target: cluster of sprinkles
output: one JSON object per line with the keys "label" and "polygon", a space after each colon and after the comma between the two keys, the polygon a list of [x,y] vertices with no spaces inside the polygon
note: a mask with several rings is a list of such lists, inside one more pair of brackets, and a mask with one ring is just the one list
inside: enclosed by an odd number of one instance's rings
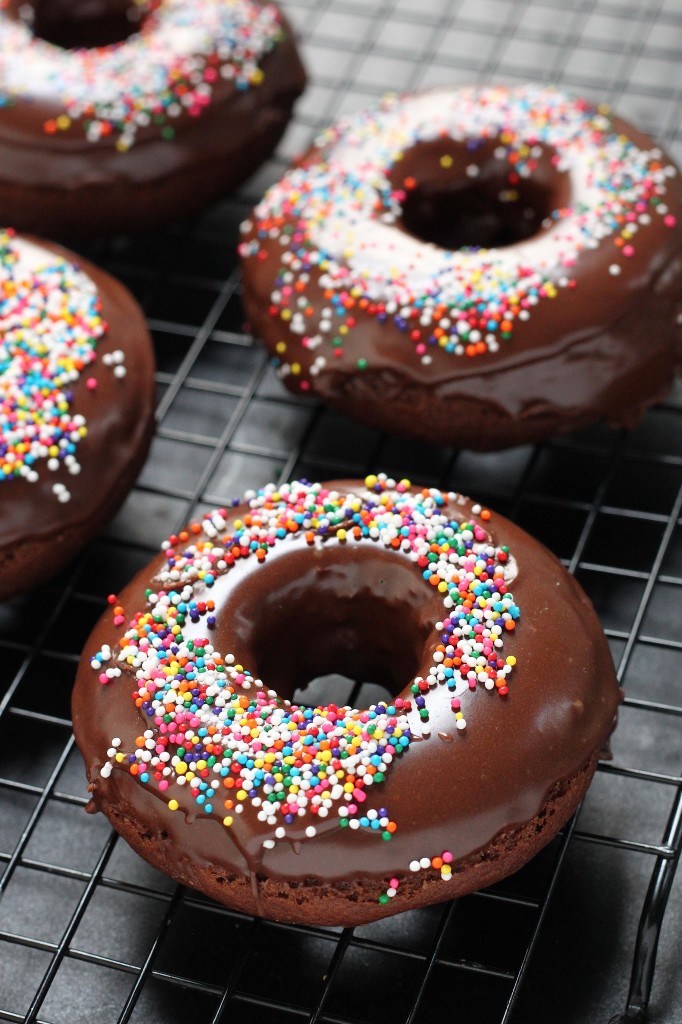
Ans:
{"label": "cluster of sprinkles", "polygon": [[[614,251],[609,273],[617,276],[636,252],[638,232],[657,217],[672,228],[677,219],[665,202],[668,179],[677,173],[656,148],[645,152],[614,128],[608,109],[595,107],[550,88],[527,86],[515,88],[474,88],[457,91],[436,90],[412,97],[387,97],[377,109],[354,116],[329,129],[317,140],[318,150],[271,188],[244,226],[240,253],[245,260],[274,260],[270,313],[283,329],[274,357],[280,373],[309,391],[313,378],[343,358],[359,313],[395,323],[421,363],[428,366],[437,350],[470,358],[498,350],[539,303],[556,298],[561,289],[575,288],[574,268],[580,252],[608,244]],[[465,173],[473,179],[478,175],[477,150],[482,142],[494,143],[494,157],[505,167],[506,182],[499,196],[500,204],[519,200],[518,182],[532,177],[540,156],[549,151],[556,171],[571,174],[571,206],[550,211],[540,235],[512,246],[446,250],[410,236],[398,226],[407,193],[420,184],[412,174],[401,179],[399,164],[410,148],[439,140],[467,149],[470,161]],[[371,353],[348,355],[360,371],[371,365]],[[453,165],[452,155],[444,151],[439,158],[443,169]]]}
{"label": "cluster of sprinkles", "polygon": [[[383,474],[366,478],[364,492],[345,494],[305,482],[269,486],[245,496],[246,513],[231,522],[227,509],[216,510],[164,544],[166,564],[157,577],[158,589],[147,589],[147,607],[133,616],[114,650],[105,645],[90,660],[103,686],[135,678],[132,699],[147,723],[129,751],[114,737],[100,774],[106,779],[117,765],[165,796],[170,811],[184,810],[216,816],[229,830],[250,803],[261,826],[265,851],[290,836],[314,838],[322,820],[335,813],[339,828],[363,829],[389,841],[398,826],[386,807],[366,808],[369,788],[382,782],[393,761],[408,750],[416,728],[428,737],[429,702],[449,699],[457,730],[467,727],[459,696],[482,686],[505,697],[515,658],[503,655],[504,636],[514,629],[520,612],[507,586],[516,568],[507,547],[496,549],[480,521],[454,519],[445,506],[457,505],[458,495],[429,488],[414,493],[408,481],[396,482]],[[264,562],[275,547],[293,543],[315,545],[373,543],[410,559],[442,599],[443,617],[434,623],[431,664],[425,675],[414,678],[407,695],[360,710],[330,704],[313,708],[284,701],[229,653],[218,651],[209,639],[219,611],[211,595],[217,580],[244,558]],[[450,878],[452,854],[447,851],[427,862]],[[126,625],[125,609],[111,596],[115,626]],[[491,513],[475,505],[472,512],[485,524]],[[393,878],[382,903],[397,892],[398,880]],[[414,871],[426,867],[425,859],[408,866]]]}
{"label": "cluster of sprinkles", "polygon": [[[15,238],[11,230],[0,231],[0,482],[21,477],[35,484],[42,464],[50,471],[64,469],[73,476],[81,471],[76,448],[87,433],[87,425],[83,416],[72,411],[72,387],[96,357],[96,344],[107,328],[101,316],[99,300],[94,283],[74,265],[61,258]],[[64,482],[55,482],[53,492],[60,502],[69,501],[71,494]],[[117,362],[114,368],[125,372],[122,353],[112,353],[109,357]],[[97,386],[96,377],[89,377],[86,382],[89,389]]]}
{"label": "cluster of sprinkles", "polygon": [[230,81],[239,91],[259,85],[263,79],[262,59],[282,38],[281,18],[275,5],[244,0],[204,0],[200,3],[189,3],[185,0],[157,0],[143,18],[140,30],[122,42],[98,48],[62,49],[33,36],[28,26],[0,14],[0,107],[28,98],[46,97],[63,110],[43,123],[48,135],[75,129],[93,143],[111,136],[120,152],[131,148],[139,131],[156,126],[163,138],[172,139],[175,134],[174,122],[181,116],[199,117],[212,100],[217,84]]}

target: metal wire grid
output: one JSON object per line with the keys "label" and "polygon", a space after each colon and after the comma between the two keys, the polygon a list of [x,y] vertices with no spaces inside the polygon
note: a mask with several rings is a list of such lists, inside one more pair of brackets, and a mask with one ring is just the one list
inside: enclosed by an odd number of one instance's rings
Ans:
{"label": "metal wire grid", "polygon": [[[681,156],[682,85],[676,72],[682,38],[682,15],[675,0],[646,3],[407,0],[292,0],[284,6],[301,36],[312,81],[280,152],[242,192],[197,221],[146,238],[112,240],[89,253],[126,281],[142,302],[156,338],[159,430],[141,479],[109,529],[59,580],[0,609],[0,1020],[78,1024],[256,1021],[339,1024],[448,1021],[514,1024],[551,1019],[559,1024],[603,1022],[628,1004],[627,1020],[639,1020],[653,958],[651,919],[668,902],[650,1020],[682,1022],[679,901],[667,899],[682,841],[679,674],[682,648],[682,404],[679,391],[630,435],[596,429],[546,445],[483,456],[401,441],[366,429],[284,392],[242,326],[234,252],[238,224],[265,187],[325,122],[394,88],[413,89],[443,81],[554,80],[616,105]],[[615,760],[600,770],[576,822],[520,874],[487,892],[357,929],[295,928],[245,918],[177,887],[136,858],[102,820],[84,815],[83,768],[70,733],[69,696],[76,661],[107,593],[118,590],[166,536],[195,514],[268,480],[362,475],[376,469],[474,494],[540,536],[581,580],[602,618],[627,695],[614,745]],[[641,909],[647,914],[632,992],[626,993]]]}

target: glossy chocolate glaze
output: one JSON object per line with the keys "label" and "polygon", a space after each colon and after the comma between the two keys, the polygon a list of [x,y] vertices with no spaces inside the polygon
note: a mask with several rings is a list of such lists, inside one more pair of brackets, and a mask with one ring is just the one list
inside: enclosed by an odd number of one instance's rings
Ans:
{"label": "glossy chocolate glaze", "polygon": [[[54,244],[29,240],[79,266],[97,286],[107,331],[97,345],[97,359],[73,385],[72,411],[85,417],[89,433],[78,445],[78,460],[82,468],[78,476],[71,475],[63,465],[56,472],[42,468],[36,483],[20,478],[0,481],[0,599],[30,588],[58,570],[106,524],[120,506],[146,456],[153,431],[154,415],[154,358],[149,334],[142,312],[133,297],[122,284],[86,260]],[[119,349],[125,354],[126,377],[117,380],[111,366],[104,365],[102,357]],[[58,503],[52,490],[54,483],[63,483],[71,493],[71,501]],[[96,389],[87,388],[86,380],[95,379]]]}
{"label": "glossy chocolate glaze", "polygon": [[[117,150],[113,134],[96,142],[86,140],[82,121],[75,120],[68,129],[50,135],[43,130],[46,121],[63,113],[61,106],[43,96],[30,96],[0,109],[0,221],[24,230],[64,239],[89,237],[99,233],[143,230],[189,216],[239,185],[270,155],[287,125],[293,104],[305,87],[305,75],[289,25],[282,19],[283,38],[261,61],[263,80],[258,86],[243,90],[220,78],[213,87],[211,101],[198,118],[185,113],[173,119],[174,139],[164,139],[158,126],[140,127],[135,144],[125,152]],[[113,14],[120,17],[121,4],[114,4]]]}
{"label": "glossy chocolate glaze", "polygon": [[[297,361],[301,372],[283,376],[284,384],[297,394],[304,388],[339,410],[373,427],[454,446],[488,451],[576,430],[600,418],[613,426],[634,427],[648,407],[666,395],[682,359],[682,220],[682,178],[679,173],[667,181],[665,203],[678,222],[672,229],[658,215],[637,230],[633,256],[619,260],[619,274],[609,272],[616,252],[612,238],[581,252],[571,272],[576,287],[559,289],[552,301],[541,300],[495,352],[487,351],[472,358],[456,357],[437,346],[429,349],[430,365],[420,362],[408,337],[389,319],[383,322],[358,306],[353,311],[355,324],[343,338],[343,345],[318,373],[309,374],[320,350],[301,347],[300,336],[270,310],[283,250],[279,239],[259,239],[261,255],[243,257],[243,295],[247,317],[255,333],[278,360],[278,344],[287,343],[289,362]],[[416,197],[406,198],[407,212],[396,226],[427,241],[486,246],[503,245],[511,252],[528,240],[526,225],[493,208],[497,184],[493,145],[483,145],[475,156],[480,170],[472,185],[464,170],[472,161],[471,150],[449,139],[413,146],[397,166],[400,177],[412,173],[418,184]],[[530,227],[537,227],[539,211],[571,205],[574,187],[570,172],[560,172],[551,164],[551,151],[545,148],[537,169],[524,185]],[[314,325],[329,302],[314,267],[304,289]],[[656,145],[648,136],[616,116],[612,128],[646,151]],[[304,169],[326,159],[333,150],[333,143],[312,147],[299,161]],[[432,155],[442,149],[450,165],[441,170]],[[257,237],[257,217],[244,237],[247,242]],[[454,227],[443,223],[449,215],[463,220]],[[672,164],[670,157],[661,150],[661,163]],[[358,360],[366,360],[366,368],[358,372]],[[541,237],[543,225],[529,237]]]}
{"label": "glossy chocolate glaze", "polygon": [[[258,820],[251,805],[226,830],[219,812],[208,815],[186,809],[171,813],[153,781],[142,786],[118,763],[107,778],[99,774],[114,736],[121,738],[121,751],[130,751],[150,720],[137,712],[130,696],[132,677],[126,675],[103,687],[88,660],[105,642],[113,648],[118,638],[110,611],[104,614],[85,647],[73,695],[74,732],[86,764],[94,808],[103,811],[143,856],[175,877],[244,910],[291,920],[349,923],[448,898],[454,890],[433,871],[412,890],[408,865],[414,860],[453,851],[455,872],[493,860],[492,847],[509,846],[481,876],[485,885],[516,869],[549,839],[575,809],[613,727],[620,694],[606,640],[588,599],[554,556],[512,523],[495,514],[484,525],[495,546],[508,545],[517,565],[512,587],[521,615],[519,628],[505,640],[504,652],[517,658],[508,697],[482,690],[461,696],[468,728],[457,732],[447,688],[437,687],[427,695],[428,726],[414,709],[408,713],[414,738],[407,752],[389,766],[384,781],[368,790],[366,808],[387,807],[398,828],[389,843],[376,834],[340,828],[337,814],[316,822],[317,835],[310,840],[297,820],[271,850],[261,846],[273,829]],[[443,615],[442,601],[407,557],[369,541],[345,545],[332,538],[311,549],[298,538],[288,538],[261,564],[244,561],[228,571],[212,590],[218,622],[210,641],[222,652],[229,650],[281,696],[290,697],[296,685],[318,673],[337,672],[385,682],[396,696],[408,694],[414,675],[427,668],[440,635],[432,627]],[[296,905],[296,893],[332,890],[346,899],[358,881],[375,894],[360,910]],[[127,616],[145,606],[144,592],[165,563],[159,556],[118,596]],[[381,908],[376,895],[392,876],[404,879],[411,898]],[[457,520],[476,518],[469,499],[457,498],[446,506],[447,514]],[[547,803],[568,793],[554,821],[543,828]],[[343,493],[363,491],[360,481],[329,484]],[[517,847],[505,838],[523,828],[529,833]],[[230,510],[230,519],[243,515],[244,507]]]}

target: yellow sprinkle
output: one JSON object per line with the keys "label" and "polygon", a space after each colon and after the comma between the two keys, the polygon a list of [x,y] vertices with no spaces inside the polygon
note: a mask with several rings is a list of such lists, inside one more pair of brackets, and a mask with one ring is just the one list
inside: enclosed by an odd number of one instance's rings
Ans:
{"label": "yellow sprinkle", "polygon": [[168,802],[168,806],[169,810],[174,811],[178,809],[179,807],[177,800],[173,799],[172,799]]}

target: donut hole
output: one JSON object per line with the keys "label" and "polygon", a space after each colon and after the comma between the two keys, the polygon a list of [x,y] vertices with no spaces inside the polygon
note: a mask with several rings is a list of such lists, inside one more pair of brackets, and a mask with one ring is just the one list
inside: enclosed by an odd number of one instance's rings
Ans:
{"label": "donut hole", "polygon": [[149,5],[128,0],[53,0],[46,2],[35,2],[18,4],[13,14],[27,25],[35,37],[63,49],[94,49],[122,43],[139,30]]}
{"label": "donut hole", "polygon": [[552,147],[533,146],[532,170],[526,177],[519,174],[498,140],[487,140],[466,145],[445,139],[418,144],[406,152],[391,171],[391,184],[398,193],[401,211],[397,226],[412,236],[450,251],[465,249],[499,248],[523,242],[545,231],[554,221],[555,212],[568,204],[570,193],[568,174],[556,169]]}
{"label": "donut hole", "polygon": [[[424,662],[427,639],[432,638],[435,619],[433,589],[415,575],[413,563],[403,554],[389,552],[371,543],[342,544],[332,539],[319,548],[310,549],[294,543],[283,553],[273,551],[261,565],[235,566],[233,585],[221,608],[212,642],[220,651],[229,651],[269,688],[290,701],[299,693],[303,703],[347,703],[349,680],[351,684],[351,699],[378,692],[388,698],[397,696],[410,684]],[[325,680],[323,693],[312,681]],[[334,686],[334,677],[346,679],[344,684]],[[371,689],[358,687],[354,684],[371,684]]]}
{"label": "donut hole", "polygon": [[310,707],[321,706],[333,703],[358,707],[367,707],[373,704],[392,700],[396,694],[387,687],[367,679],[355,679],[337,672],[332,672],[312,679],[304,686],[295,688],[292,697],[293,703]]}

